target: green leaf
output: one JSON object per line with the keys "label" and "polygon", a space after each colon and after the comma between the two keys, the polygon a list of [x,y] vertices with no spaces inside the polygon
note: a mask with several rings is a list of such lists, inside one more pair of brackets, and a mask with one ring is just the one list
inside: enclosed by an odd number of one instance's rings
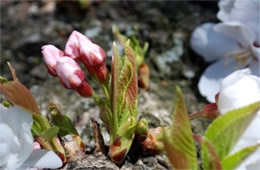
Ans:
{"label": "green leaf", "polygon": [[45,139],[45,140],[49,140],[48,141],[52,139],[57,135],[59,131],[59,127],[55,126],[51,126],[53,127],[49,128],[42,133],[41,137]]}
{"label": "green leaf", "polygon": [[222,162],[223,169],[233,169],[244,159],[252,153],[257,149],[260,147],[260,144],[258,144],[253,146],[247,147],[233,154],[226,157],[225,158]]}
{"label": "green leaf", "polygon": [[207,138],[202,137],[202,148],[201,153],[202,151],[203,165],[203,169],[208,170],[208,169],[213,170],[220,170],[222,169],[222,165],[218,155],[214,147]]}
{"label": "green leaf", "polygon": [[115,37],[119,42],[122,46],[124,46],[128,38],[120,33],[118,29],[115,25],[113,25],[112,30]]}
{"label": "green leaf", "polygon": [[4,107],[8,107],[7,108],[12,106],[11,103],[10,103],[7,101],[2,101],[1,105],[2,104]]}
{"label": "green leaf", "polygon": [[[114,42],[113,48],[114,54],[112,60],[112,77],[110,86],[111,92],[110,92],[112,116],[113,121],[111,129],[109,130],[110,136],[110,140],[109,155],[111,159],[116,163],[120,164],[124,159],[130,148],[135,135],[134,133],[136,128],[137,120],[137,94],[138,90],[137,81],[137,75],[135,59],[134,54],[129,44],[131,41],[127,41],[125,45],[125,57],[123,58],[120,57],[115,43]],[[105,119],[103,113],[103,120],[109,120],[107,115],[107,119]],[[107,124],[106,127],[110,127]]]}
{"label": "green leaf", "polygon": [[164,137],[163,141],[165,149],[165,150],[172,165],[174,169],[198,169],[194,140],[193,140],[191,128],[188,115],[187,112],[185,103],[183,98],[182,93],[179,87],[176,88],[177,94],[177,99],[174,112],[173,113],[172,122],[172,126],[170,132],[171,133],[166,133],[166,131],[164,131]]}
{"label": "green leaf", "polygon": [[[117,110],[120,101],[119,100],[120,93],[118,85],[118,81],[120,74],[122,66],[122,62],[118,52],[118,51],[115,41],[113,44],[113,50],[112,65],[112,69],[111,73],[112,75],[110,87],[111,109],[113,116],[112,125],[113,123],[113,129],[109,129],[111,135],[112,132],[112,136],[114,139],[118,126],[118,108]],[[107,119],[109,119],[108,117]]]}
{"label": "green leaf", "polygon": [[41,129],[42,132],[50,128],[51,127],[47,118],[41,115],[35,114],[33,114],[33,118],[34,122],[38,122],[37,123]]}
{"label": "green leaf", "polygon": [[137,81],[137,75],[135,61],[134,54],[129,45],[129,41],[125,46],[125,57],[121,59],[119,55],[115,43],[114,46],[114,54],[112,60],[112,75],[111,88],[112,109],[114,120],[114,124],[120,126],[121,123],[123,123],[124,118],[131,116],[137,117],[137,94],[138,90]]}
{"label": "green leaf", "polygon": [[9,82],[8,81],[5,77],[0,76],[0,84],[4,84]]}
{"label": "green leaf", "polygon": [[59,133],[57,133],[61,136],[65,136],[69,134],[73,134],[78,135],[78,133],[74,126],[73,125],[70,119],[66,115],[62,115],[60,111],[57,106],[53,103],[50,103],[49,106],[51,114],[52,123],[58,127],[59,127]]}
{"label": "green leaf", "polygon": [[[137,95],[138,91],[137,80],[137,73],[136,69],[135,56],[129,44],[129,40],[126,44],[125,49],[125,64],[129,70],[128,69],[128,74],[120,74],[120,80],[119,78],[120,85],[125,86],[124,90],[125,92],[125,97],[123,101],[123,103],[127,104],[128,107],[130,111],[130,114],[134,116],[137,116],[137,111],[136,113],[137,105]],[[122,81],[123,83],[125,79],[125,84],[122,84]]]}
{"label": "green leaf", "polygon": [[125,48],[126,43],[129,39],[130,40],[129,44],[132,49],[134,53],[135,58],[137,67],[138,70],[139,68],[139,67],[143,62],[147,51],[149,46],[149,43],[147,42],[145,42],[143,49],[140,44],[138,39],[137,39],[135,34],[131,35],[129,38],[120,33],[117,27],[114,25],[112,28],[115,38],[119,41],[120,45],[121,45]]}
{"label": "green leaf", "polygon": [[234,110],[220,116],[210,125],[205,133],[204,137],[206,137],[212,144],[216,150],[217,153],[221,161],[225,158],[234,146],[247,127],[250,123],[253,118],[256,114],[260,106],[260,102],[238,109]]}

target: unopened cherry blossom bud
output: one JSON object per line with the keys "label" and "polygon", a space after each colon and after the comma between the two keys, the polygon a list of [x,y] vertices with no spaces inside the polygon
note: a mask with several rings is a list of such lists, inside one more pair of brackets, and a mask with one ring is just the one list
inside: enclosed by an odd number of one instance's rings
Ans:
{"label": "unopened cherry blossom bud", "polygon": [[64,55],[64,52],[55,47],[56,46],[50,45],[46,45],[42,47],[42,52],[44,59],[46,65],[48,70],[49,74],[53,76],[57,76],[56,69],[56,63],[58,59]]}
{"label": "unopened cherry blossom bud", "polygon": [[106,58],[106,54],[102,48],[96,44],[95,44],[88,39],[89,38],[83,37],[79,37],[80,53],[82,55],[81,59],[85,62],[90,63],[88,64],[92,66],[96,66],[103,65],[104,63]]}
{"label": "unopened cherry blossom bud", "polygon": [[57,74],[60,79],[60,81],[64,86],[65,87],[69,89],[74,89],[77,87],[81,86],[82,84],[85,80],[85,75],[78,64],[72,58],[65,56],[58,60],[56,66]]}
{"label": "unopened cherry blossom bud", "polygon": [[105,83],[109,75],[108,69],[107,68],[105,64],[106,54],[104,50],[99,46],[96,44],[95,44],[88,39],[89,38],[80,37],[79,39],[80,51],[81,57],[80,59],[86,67],[89,73],[93,76],[97,78],[100,83]]}
{"label": "unopened cherry blossom bud", "polygon": [[69,56],[74,59],[79,59],[80,57],[79,37],[80,38],[87,39],[87,37],[77,31],[74,30],[71,34],[66,44],[65,49],[65,53],[68,57]]}

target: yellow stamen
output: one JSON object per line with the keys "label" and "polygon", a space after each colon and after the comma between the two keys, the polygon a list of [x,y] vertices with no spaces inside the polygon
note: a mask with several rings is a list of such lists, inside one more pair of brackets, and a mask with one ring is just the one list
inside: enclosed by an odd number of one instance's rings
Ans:
{"label": "yellow stamen", "polygon": [[226,66],[228,63],[228,58],[230,58],[230,57],[236,60],[234,61],[237,61],[236,68],[233,68],[236,70],[242,67],[245,67],[249,65],[255,57],[253,53],[249,47],[242,47],[241,49],[237,51],[233,51],[226,54],[225,56],[225,60],[224,65]]}

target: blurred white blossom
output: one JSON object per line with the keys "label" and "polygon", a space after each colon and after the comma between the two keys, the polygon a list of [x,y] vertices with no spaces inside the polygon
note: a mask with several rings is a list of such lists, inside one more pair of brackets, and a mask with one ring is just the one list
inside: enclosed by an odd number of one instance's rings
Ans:
{"label": "blurred white blossom", "polygon": [[[256,102],[260,102],[260,78],[251,74],[249,69],[244,69],[236,71],[225,78],[223,80],[220,85],[220,90],[217,102],[218,108],[221,114],[227,113],[227,112],[238,108],[243,107]],[[260,111],[258,111],[257,115],[252,121],[233,149],[232,148],[231,154],[232,154],[242,149],[253,145],[260,144],[260,132],[259,134],[260,126]],[[260,147],[252,154],[243,161],[236,169],[239,170],[255,170],[260,169]]]}
{"label": "blurred white blossom", "polygon": [[0,165],[0,169],[12,170],[17,169],[44,168],[58,168],[62,166],[62,161],[54,152],[42,149],[37,149],[33,150],[34,146],[33,138],[31,132],[31,127],[33,122],[31,114],[25,110],[16,106],[7,108],[0,104]]}
{"label": "blurred white blossom", "polygon": [[259,34],[260,18],[259,12],[260,8],[260,4],[259,0],[221,0],[219,3],[220,10],[216,16],[223,22],[217,24],[211,23],[207,23],[203,24],[194,30],[190,41],[192,49],[201,56],[208,62],[213,62],[205,71],[201,77],[198,86],[201,94],[206,97],[208,101],[213,102],[215,101],[215,96],[219,89],[220,81],[229,74],[236,70],[248,67],[254,75],[260,75],[260,68],[259,64],[260,56],[260,36]]}

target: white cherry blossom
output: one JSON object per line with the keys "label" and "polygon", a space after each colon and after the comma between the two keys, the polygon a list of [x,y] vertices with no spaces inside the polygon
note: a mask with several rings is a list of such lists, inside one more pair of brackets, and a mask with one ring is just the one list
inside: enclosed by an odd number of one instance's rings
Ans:
{"label": "white cherry blossom", "polygon": [[[256,102],[260,102],[260,78],[251,74],[249,69],[242,69],[244,70],[239,70],[235,72],[224,78],[220,85],[220,92],[218,98],[218,103],[217,101],[218,108],[221,114],[224,114],[232,110],[243,107]],[[260,132],[259,134],[260,126],[260,111],[258,111],[257,115],[256,115],[235,146],[230,153],[232,154],[242,149],[253,145],[260,144]],[[253,153],[244,160],[235,170],[253,170],[260,169],[260,148]]]}
{"label": "white cherry blossom", "polygon": [[31,114],[27,111],[21,108],[16,106],[7,108],[0,104],[0,165],[0,169],[8,170],[38,168],[58,168],[62,166],[62,162],[60,158],[53,152],[48,150],[42,149],[34,149],[34,143],[33,138],[31,132],[31,127],[33,122]]}
{"label": "white cherry blossom", "polygon": [[259,0],[221,0],[219,3],[220,10],[217,15],[222,22],[217,24],[211,23],[207,23],[203,24],[194,30],[190,41],[192,49],[201,56],[208,62],[213,62],[206,69],[202,75],[199,82],[198,87],[201,94],[206,97],[209,102],[214,102],[216,93],[219,91],[220,85],[220,81],[229,74],[239,69],[245,68],[249,68],[254,75],[260,75],[260,68],[259,64],[260,56],[260,36],[259,34],[260,18],[259,12],[260,8]]}

